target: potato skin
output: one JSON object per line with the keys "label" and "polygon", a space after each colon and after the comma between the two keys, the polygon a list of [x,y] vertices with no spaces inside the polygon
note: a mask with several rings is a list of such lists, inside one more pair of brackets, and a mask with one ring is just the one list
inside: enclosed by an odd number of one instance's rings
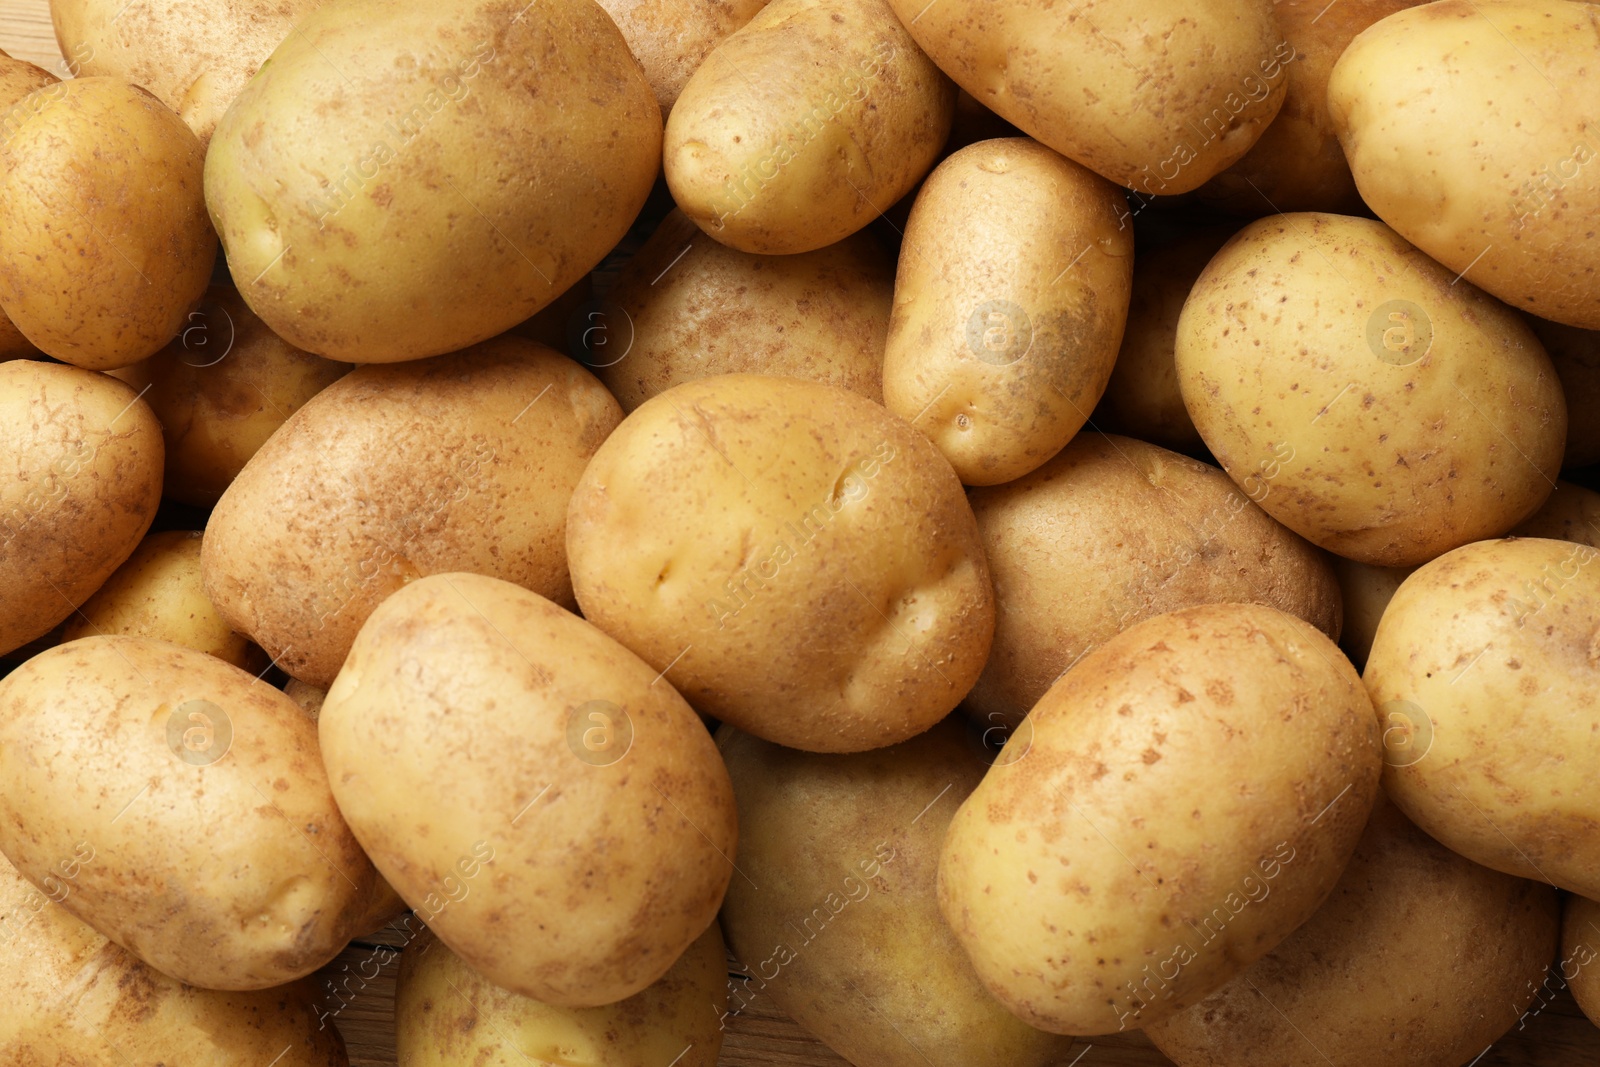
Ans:
{"label": "potato skin", "polygon": [[1600,1018],[1600,967],[1593,966],[1600,955],[1600,908],[1600,902],[1575,894],[1565,894],[1564,899],[1558,974],[1568,985],[1579,1007],[1592,1023]]}
{"label": "potato skin", "polygon": [[644,71],[664,117],[668,115],[692,74],[721,41],[750,21],[769,0],[600,0],[600,4],[613,18]]}
{"label": "potato skin", "polygon": [[1343,625],[1340,636],[1340,646],[1359,670],[1365,665],[1379,621],[1398,587],[1416,569],[1411,567],[1378,567],[1335,556],[1332,561],[1338,579],[1343,610]]}
{"label": "potato skin", "polygon": [[[1529,316],[1528,323],[1550,357],[1561,383],[1569,412],[1592,412],[1600,408],[1600,330],[1585,330]],[[1587,466],[1600,461],[1600,419],[1574,418],[1569,420],[1565,452],[1561,461],[1564,469]]]}
{"label": "potato skin", "polygon": [[[56,83],[59,79],[53,74],[31,63],[0,52],[0,108],[7,109],[6,117],[0,120],[0,134],[8,138],[15,130],[23,113],[15,110],[17,103],[35,90]],[[4,313],[0,311],[0,361],[37,356],[37,349],[17,328]]]}
{"label": "potato skin", "polygon": [[1600,494],[1569,482],[1560,481],[1540,509],[1510,532],[1519,537],[1556,539],[1600,548]]}
{"label": "potato skin", "polygon": [[1051,688],[953,819],[939,866],[940,909],[990,990],[1027,1023],[1059,1033],[1096,1034],[1152,1024],[1207,995],[1268,951],[1313,914],[1333,887],[1356,844],[1375,798],[1382,759],[1377,722],[1357,675],[1327,637],[1294,617],[1260,605],[1200,605],[1144,621],[1100,646]]}

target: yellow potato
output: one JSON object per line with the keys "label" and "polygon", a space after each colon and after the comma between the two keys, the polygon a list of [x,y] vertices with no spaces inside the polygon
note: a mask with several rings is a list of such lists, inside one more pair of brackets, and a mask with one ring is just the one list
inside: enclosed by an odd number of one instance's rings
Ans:
{"label": "yellow potato", "polygon": [[1339,557],[1333,557],[1334,570],[1337,576],[1344,611],[1340,645],[1357,669],[1365,665],[1378,624],[1394,593],[1415,568],[1411,567],[1394,568],[1374,566]]}
{"label": "yellow potato", "polygon": [[691,75],[722,40],[747,23],[767,4],[766,0],[600,0],[601,5],[612,16],[642,67],[664,116],[668,115]]}
{"label": "yellow potato", "polygon": [[1147,619],[1100,646],[1050,689],[954,817],[939,866],[939,895],[943,913],[987,986],[1024,1022],[1060,1033],[1096,1034],[1151,1025],[1203,998],[1266,953],[1310,917],[1335,885],[1374,804],[1382,760],[1377,720],[1357,675],[1331,641],[1301,620],[1261,605],[1205,605]]}
{"label": "yellow potato", "polygon": [[1107,385],[1126,321],[1133,263],[1133,233],[1120,220],[1126,205],[1120,189],[1026,137],[979,142],[950,156],[928,177],[912,210],[901,253],[883,372],[885,405],[931,437],[967,485],[992,485],[1018,478],[1046,462],[1081,429]]}
{"label": "yellow potato", "polygon": [[[1594,965],[1600,956],[1600,903],[1583,896],[1567,894],[1564,901],[1560,957],[1556,970],[1557,976],[1570,987],[1573,996],[1586,1017],[1592,1022],[1600,1019],[1600,966]],[[1547,977],[1540,990],[1542,1007],[1543,997],[1559,992],[1559,986]]]}
{"label": "yellow potato", "polygon": [[283,690],[302,710],[314,722],[320,718],[321,709],[326,696],[325,690],[291,677]]}
{"label": "yellow potato", "polygon": [[859,751],[904,741],[946,716],[976,680],[989,648],[995,614],[989,574],[972,511],[950,466],[924,436],[871,401],[822,383],[739,374],[682,384],[647,401],[624,421],[586,468],[569,506],[567,545],[574,590],[586,617],[662,672],[698,710],[770,741],[812,751]]}
{"label": "yellow potato", "polygon": [[1510,531],[1513,536],[1556,539],[1600,548],[1600,495],[1593,491],[1565,481],[1560,481],[1542,507],[1532,516]]}
{"label": "yellow potato", "polygon": [[1558,470],[1566,431],[1566,410],[1552,364],[1521,317],[1433,262],[1380,223],[1352,217],[1307,213],[1263,219],[1241,230],[1201,273],[1178,321],[1175,358],[1183,398],[1202,438],[1230,476],[1273,517],[1319,546],[1360,562],[1383,566],[1414,566],[1465,543],[1503,533],[1533,513],[1547,496]]}
{"label": "yellow potato", "polygon": [[[1530,316],[1529,324],[1549,355],[1559,378],[1569,411],[1592,412],[1600,409],[1600,330],[1583,330]],[[1562,468],[1583,467],[1600,461],[1600,419],[1570,419]]]}
{"label": "yellow potato", "polygon": [[951,129],[955,90],[902,27],[886,0],[776,0],[716,47],[690,78],[667,120],[664,147],[664,174],[676,203],[695,224],[718,241],[745,252],[784,254],[811,251],[838,242],[864,227],[913,187],[934,163]]}
{"label": "yellow potato", "polygon": [[[57,82],[56,76],[33,64],[0,52],[0,108],[6,109],[6,116],[0,123],[0,136],[10,137],[27,111],[17,109],[17,104],[35,90]],[[17,328],[4,313],[0,311],[0,361],[35,356],[38,350]]]}

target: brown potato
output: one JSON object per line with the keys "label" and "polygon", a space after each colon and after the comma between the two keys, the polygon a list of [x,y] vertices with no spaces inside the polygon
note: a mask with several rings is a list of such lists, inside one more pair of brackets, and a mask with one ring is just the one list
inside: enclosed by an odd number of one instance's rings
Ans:
{"label": "brown potato", "polygon": [[598,0],[618,26],[651,85],[664,118],[669,114],[691,75],[722,40],[751,20],[769,0]]}
{"label": "brown potato", "polygon": [[1600,548],[1600,493],[1561,480],[1538,511],[1511,531],[1511,536],[1557,539]]}
{"label": "brown potato", "polygon": [[[1574,998],[1588,1019],[1600,1026],[1600,967],[1595,964],[1600,955],[1600,902],[1575,894],[1566,894],[1564,900],[1560,955],[1556,974],[1569,985]],[[1546,994],[1557,992],[1547,978],[1540,992]]]}

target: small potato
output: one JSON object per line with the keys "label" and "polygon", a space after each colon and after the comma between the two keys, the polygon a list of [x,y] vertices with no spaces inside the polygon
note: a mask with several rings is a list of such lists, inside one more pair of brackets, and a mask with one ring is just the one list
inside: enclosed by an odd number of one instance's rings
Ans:
{"label": "small potato", "polygon": [[1379,621],[1398,587],[1416,569],[1412,567],[1389,568],[1370,565],[1339,557],[1333,557],[1334,569],[1338,579],[1344,612],[1340,646],[1358,669],[1365,665]]}
{"label": "small potato", "polygon": [[[1600,330],[1584,330],[1529,316],[1528,323],[1550,357],[1560,381],[1569,412],[1592,413],[1600,410]],[[1586,466],[1600,462],[1600,418],[1571,418],[1569,422],[1565,452],[1561,463],[1564,469]]]}
{"label": "small potato", "polygon": [[1133,231],[1122,222],[1126,199],[1114,185],[1026,137],[979,142],[945,159],[927,179],[913,207],[902,246],[883,370],[885,405],[933,439],[966,485],[993,485],[1019,478],[1055,455],[1084,424],[1107,385],[1126,321],[1133,263]]}
{"label": "small potato", "polygon": [[1510,534],[1520,537],[1557,539],[1600,548],[1600,494],[1565,481],[1560,481],[1543,506],[1535,514],[1513,529]]}
{"label": "small potato", "polygon": [[[19,121],[27,112],[17,110],[16,105],[33,91],[57,82],[57,76],[33,64],[0,52],[0,107],[6,110],[6,117],[0,120],[0,136],[9,137],[17,130]],[[37,350],[3,312],[0,312],[0,361],[36,356]]]}
{"label": "small potato", "polygon": [[325,690],[291,677],[283,690],[313,722],[319,719],[326,694]]}
{"label": "small potato", "polygon": [[1103,644],[1051,688],[956,814],[946,838],[938,876],[941,909],[986,986],[1022,1020],[1052,1032],[1090,1035],[1151,1025],[1199,1001],[1273,948],[1311,916],[1335,886],[1374,804],[1382,761],[1377,721],[1358,676],[1327,636],[1292,616],[1258,605],[1204,605],[1148,619]]}
{"label": "small potato", "polygon": [[906,32],[885,0],[776,0],[715,48],[687,82],[666,124],[663,173],[678,205],[695,224],[718,241],[745,252],[787,254],[811,251],[840,241],[864,227],[911,189],[934,163],[951,129],[955,90]]}
{"label": "small potato", "polygon": [[6,478],[0,482],[0,653],[9,652],[47,634],[90,597],[135,550],[153,520],[161,498],[162,431],[150,409],[129,387],[105,376],[77,368],[27,360],[0,362],[0,455],[6,456]]}
{"label": "small potato", "polygon": [[177,334],[203,293],[213,270],[217,243],[204,209],[202,182],[204,150],[184,122],[148,93],[116,78],[93,77],[48,84],[12,107],[0,145],[0,306],[30,343],[54,358],[95,371],[127,366],[153,354]]}
{"label": "small potato", "polygon": [[644,71],[664,117],[668,115],[692,74],[723,39],[746,24],[764,7],[769,0],[600,0],[600,4],[613,18]]}
{"label": "small potato", "polygon": [[883,361],[893,296],[895,263],[870,234],[861,233],[816,251],[777,257],[740,252],[710,239],[675,209],[624,268],[609,293],[607,302],[623,314],[607,313],[605,344],[591,349],[596,373],[628,413],[675,384],[721,374],[747,372],[820,380],[881,402]]}
{"label": "small potato", "polygon": [[1570,988],[1574,998],[1588,1019],[1600,1026],[1600,966],[1595,965],[1600,956],[1600,903],[1583,896],[1567,894],[1564,901],[1560,956],[1557,972]]}

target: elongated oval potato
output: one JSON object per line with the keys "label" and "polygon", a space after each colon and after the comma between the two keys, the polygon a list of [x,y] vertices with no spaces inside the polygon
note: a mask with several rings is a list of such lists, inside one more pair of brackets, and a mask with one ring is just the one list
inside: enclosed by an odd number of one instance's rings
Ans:
{"label": "elongated oval potato", "polygon": [[776,743],[813,751],[860,751],[903,741],[943,719],[976,680],[989,649],[995,613],[989,575],[972,511],[950,466],[927,439],[871,401],[823,383],[748,375],[729,375],[678,385],[636,409],[594,456],[570,500],[567,537],[574,591],[586,617],[662,672],[698,710]]}
{"label": "elongated oval potato", "polygon": [[220,121],[206,157],[206,200],[241,296],[269,327],[297,348],[349,363],[394,363],[454,351],[503,332],[558,298],[619,242],[645,201],[660,165],[661,117],[649,85],[612,19],[592,0],[442,0],[354,0],[319,7],[277,48]]}
{"label": "elongated oval potato", "polygon": [[1260,602],[1300,617],[1334,639],[1341,633],[1341,602],[1334,576],[1325,555],[1261,511],[1216,468],[1140,441],[1085,431],[1041,469],[1011,484],[973,490],[969,494],[995,584],[996,635],[983,673],[966,700],[965,709],[986,726],[1015,727],[1058,678],[1093,649],[1136,622],[1177,609],[1205,603]]}
{"label": "elongated oval potato", "polygon": [[39,886],[86,842],[96,857],[80,869],[62,906],[146,963],[187,984],[212,989],[265,989],[307,975],[334,958],[361,926],[379,890],[376,874],[335,806],[311,721],[281,691],[206,653],[147,637],[88,637],[42,652],[0,682],[0,851]]}
{"label": "elongated oval potato", "polygon": [[1564,900],[1560,956],[1558,974],[1568,985],[1576,1002],[1590,1021],[1600,1020],[1600,966],[1594,966],[1600,956],[1600,903],[1583,896],[1568,893]]}
{"label": "elongated oval potato", "polygon": [[160,506],[162,455],[161,429],[149,407],[125,384],[84,369],[28,360],[0,363],[0,455],[7,456],[7,476],[0,484],[0,652],[9,652],[49,632],[89,598],[136,549]]}
{"label": "elongated oval potato", "polygon": [[750,21],[769,0],[599,0],[617,24],[649,82],[664,117],[668,115],[692,74],[721,41]]}
{"label": "elongated oval potato", "polygon": [[1420,568],[1399,587],[1378,626],[1364,676],[1385,728],[1384,790],[1414,822],[1446,846],[1484,866],[1593,897],[1600,896],[1600,845],[1591,830],[1599,815],[1590,785],[1600,766],[1600,552],[1587,545],[1537,538],[1511,538],[1466,545]]}
{"label": "elongated oval potato", "polygon": [[[729,777],[698,715],[656,671],[591,625],[534,593],[494,578],[456,572],[419,579],[390,597],[369,617],[326,699],[318,722],[322,751],[339,805],[376,865],[403,898],[467,965],[500,987],[556,1006],[593,1008],[632,996],[658,980],[714,919],[732,870],[737,828]],[[471,753],[471,786],[463,785],[459,762]]]}
{"label": "elongated oval potato", "polygon": [[1382,761],[1378,723],[1359,678],[1328,637],[1294,617],[1260,605],[1201,605],[1146,620],[1100,646],[1051,688],[953,819],[938,870],[942,912],[990,990],[1026,1022],[1060,1033],[1095,1034],[1150,1025],[1200,1000],[1273,948],[1314,913],[1340,877],[1375,800]]}
{"label": "elongated oval potato", "polygon": [[1133,266],[1133,230],[1122,223],[1126,203],[1120,191],[1102,178],[1027,138],[980,141],[941,162],[917,195],[902,245],[883,373],[885,405],[932,438],[967,485],[993,485],[1015,479],[1042,465],[1076,434],[1097,404],[1110,376],[1126,321]]}
{"label": "elongated oval potato", "polygon": [[95,77],[48,84],[11,108],[0,144],[0,306],[29,341],[51,357],[96,371],[126,366],[152,355],[178,333],[188,313],[199,302],[212,272],[217,243],[204,209],[202,184],[203,148],[179,118],[148,93],[116,78]]}
{"label": "elongated oval potato", "polygon": [[678,205],[693,222],[716,240],[742,251],[770,254],[803,253],[833,244],[863,228],[913,187],[934,163],[951,129],[955,90],[902,27],[885,0],[776,0],[715,48],[686,84],[667,122],[664,147],[664,175]]}
{"label": "elongated oval potato", "polygon": [[712,923],[660,979],[633,996],[613,1004],[590,1008],[562,1008],[528,998],[491,984],[431,935],[426,935],[402,955],[395,1004],[399,1067],[516,1067],[563,1062],[605,1067],[656,1065],[675,1067],[716,1067],[726,1027],[719,1025],[728,993],[726,953],[717,923]]}
{"label": "elongated oval potato", "polygon": [[1442,0],[1390,15],[1357,37],[1339,58],[1328,83],[1328,105],[1362,197],[1379,217],[1445,267],[1507,303],[1544,318],[1588,329],[1600,329],[1600,241],[1595,240],[1594,221],[1600,214],[1600,167],[1590,166],[1600,154],[1600,98],[1591,85],[1600,57],[1600,7],[1568,0]]}
{"label": "elongated oval potato", "polygon": [[1245,153],[1277,114],[1285,95],[1285,65],[1295,54],[1276,26],[1268,0],[1204,0],[1175,7],[1160,0],[1120,3],[1092,0],[1064,13],[1053,0],[1015,0],[979,5],[911,0],[889,0],[900,20],[938,66],[981,103],[1035,139],[1114,182],[1150,195],[1192,191]]}
{"label": "elongated oval potato", "polygon": [[1552,363],[1521,317],[1417,251],[1381,222],[1305,212],[1261,220],[1241,230],[1201,273],[1179,319],[1175,356],[1182,395],[1201,436],[1228,474],[1273,517],[1319,546],[1361,562],[1383,566],[1414,566],[1465,543],[1503,533],[1534,512],[1548,494],[1559,469],[1568,420]]}
{"label": "elongated oval potato", "polygon": [[[36,90],[59,81],[55,75],[31,63],[0,52],[0,108],[5,109],[5,117],[0,120],[0,134],[8,138],[18,127],[18,123],[28,109],[17,110],[19,102]],[[33,356],[38,350],[0,310],[0,361]]]}
{"label": "elongated oval potato", "polygon": [[753,977],[734,991],[734,1009],[761,995],[850,1062],[878,1067],[970,1067],[981,1062],[1021,1067],[1054,1067],[1069,1060],[1071,1041],[1033,1029],[1012,1016],[985,990],[938,911],[935,882],[943,837],[957,806],[984,776],[983,750],[973,743],[955,717],[906,742],[870,752],[848,755],[800,753],[724,726],[717,739],[732,778],[741,821],[740,869],[750,878],[732,880],[721,917],[731,945]]}
{"label": "elongated oval potato", "polygon": [[[1600,409],[1600,329],[1585,330],[1530,316],[1529,324],[1550,357],[1560,381],[1569,412],[1589,412]],[[1600,461],[1600,419],[1569,419],[1566,447],[1562,462],[1563,469],[1587,466]]]}
{"label": "elongated oval potato", "polygon": [[868,232],[813,251],[778,258],[737,251],[707,237],[676,209],[666,218],[619,275],[606,299],[622,316],[609,311],[605,345],[584,346],[593,353],[596,373],[627,412],[676,384],[720,374],[749,372],[803,378],[829,383],[881,402],[884,352],[893,298],[895,263]]}
{"label": "elongated oval potato", "polygon": [[397,366],[362,367],[320,392],[273,434],[226,491],[208,521],[202,560],[206,591],[228,625],[256,640],[287,673],[320,687],[331,683],[364,619],[386,596],[421,575],[465,568],[515,582],[566,605],[573,604],[564,539],[567,501],[588,460],[622,417],[614,400],[581,365],[534,343],[507,336],[449,356]]}
{"label": "elongated oval potato", "polygon": [[1560,905],[1554,888],[1488,870],[1457,855],[1421,832],[1380,795],[1369,824],[1331,897],[1308,922],[1234,979],[1198,1003],[1146,1029],[1159,1048],[1180,1067],[1325,1067],[1330,1063],[1385,1067],[1462,1067],[1502,1036],[1532,1002],[1558,944]]}

